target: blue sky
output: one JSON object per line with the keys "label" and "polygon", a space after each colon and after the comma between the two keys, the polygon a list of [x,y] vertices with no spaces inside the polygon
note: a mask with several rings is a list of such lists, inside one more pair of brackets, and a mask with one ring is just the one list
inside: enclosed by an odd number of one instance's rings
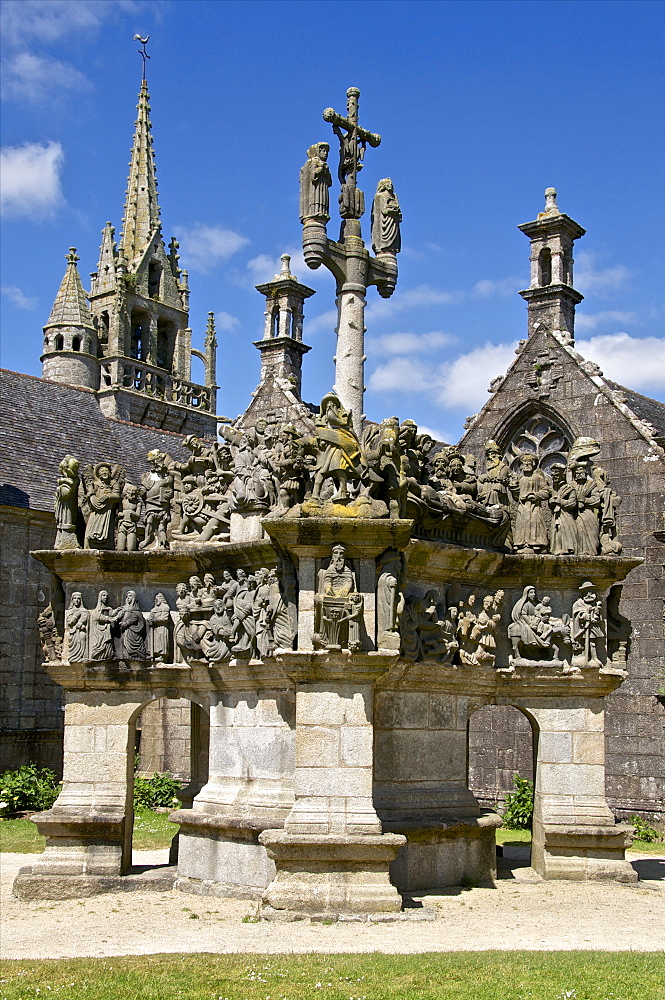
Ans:
{"label": "blue sky", "polygon": [[577,347],[610,378],[665,401],[663,130],[665,5],[657,0],[476,2],[276,0],[3,0],[3,83],[2,366],[39,375],[42,328],[63,275],[68,246],[77,246],[84,287],[97,262],[101,228],[109,218],[119,234],[141,66],[133,33],[150,33],[148,75],[164,236],[177,235],[190,273],[192,329],[200,347],[209,309],[217,314],[219,337],[219,412],[233,416],[245,409],[259,376],[259,355],[251,343],[262,335],[263,300],[253,287],[276,273],[280,252],[292,252],[294,273],[317,292],[306,304],[303,395],[317,402],[334,381],[334,283],[329,273],[307,269],[299,256],[298,175],[309,144],[332,136],[320,113],[330,105],[344,112],[346,87],[360,87],[360,123],[384,136],[380,148],[368,151],[361,181],[369,203],[379,177],[392,177],[404,215],[398,291],[387,301],[368,291],[365,409],[369,417],[410,416],[448,441],[459,438],[465,417],[482,407],[490,379],[505,370],[526,327],[526,305],[516,292],[528,285],[528,240],[515,228],[541,211],[545,187],[556,186],[559,206],[588,230],[576,246],[576,286],[586,297],[578,310]]}

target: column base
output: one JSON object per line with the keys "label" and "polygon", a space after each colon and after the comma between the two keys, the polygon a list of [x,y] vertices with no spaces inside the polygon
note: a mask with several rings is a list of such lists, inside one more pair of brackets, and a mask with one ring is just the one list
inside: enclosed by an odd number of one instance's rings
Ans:
{"label": "column base", "polygon": [[158,868],[148,872],[140,872],[123,875],[66,875],[46,874],[35,872],[35,866],[26,866],[20,870],[12,886],[13,895],[22,901],[43,900],[59,900],[85,898],[102,894],[140,891],[166,892],[173,889],[176,879],[175,869],[170,867]]}
{"label": "column base", "polygon": [[275,877],[275,864],[269,857],[264,846],[259,841],[259,835],[268,825],[277,826],[275,819],[263,821],[256,818],[235,818],[231,816],[203,814],[188,810],[181,810],[171,815],[171,821],[180,822],[177,889],[204,895],[230,896],[235,898],[260,899],[264,891]]}
{"label": "column base", "polygon": [[638,875],[625,858],[625,851],[632,841],[632,829],[629,825],[618,824],[610,826],[554,825],[543,824],[540,831],[534,828],[531,864],[535,871],[544,879],[559,879],[577,881],[613,881],[632,883],[638,881]]}
{"label": "column base", "polygon": [[267,829],[258,837],[276,866],[276,876],[263,895],[263,904],[275,910],[283,910],[309,917],[332,917],[352,913],[393,913],[401,910],[402,900],[396,888],[390,882],[389,869],[399,850],[406,842],[406,837],[395,834],[369,835],[295,835]]}
{"label": "column base", "polygon": [[405,835],[407,842],[390,866],[391,880],[400,892],[406,894],[425,894],[445,887],[464,884],[493,882],[496,876],[496,856],[495,831],[501,824],[501,817],[495,813],[488,813],[479,817],[464,817],[447,819],[445,823],[410,825],[396,823],[389,825],[390,829]]}

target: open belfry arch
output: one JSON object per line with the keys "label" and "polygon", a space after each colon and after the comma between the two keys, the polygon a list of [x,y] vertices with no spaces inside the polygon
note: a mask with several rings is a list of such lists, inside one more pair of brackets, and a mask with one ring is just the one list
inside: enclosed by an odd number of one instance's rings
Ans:
{"label": "open belfry arch", "polygon": [[[396,288],[401,212],[391,179],[379,179],[371,208],[371,255],[361,233],[366,201],[357,181],[366,149],[381,139],[359,125],[359,90],[349,88],[346,117],[326,108],[323,115],[339,142],[340,238],[330,238],[328,142],[311,145],[300,176],[304,255],[309,267],[327,266],[337,278],[336,384],[315,410],[300,399],[303,302],[312,292],[291,274],[287,256],[274,280],[258,287],[266,299],[261,380],[245,417],[220,423],[220,437],[188,435],[178,457],[151,448],[148,471],[138,484],[114,457],[84,466],[73,453],[62,459],[56,493],[57,542],[33,554],[58,583],[39,619],[48,674],[65,690],[64,783],[54,808],[34,817],[47,842],[43,857],[16,878],[14,891],[23,898],[59,898],[114,889],[131,866],[131,772],[136,718],[156,698],[186,698],[209,716],[209,755],[202,786],[170,817],[179,827],[176,889],[262,899],[265,916],[279,911],[328,917],[398,912],[406,895],[494,877],[496,812],[481,808],[467,777],[469,719],[484,706],[514,706],[528,718],[534,734],[536,777],[532,865],[543,878],[636,880],[625,854],[632,828],[615,822],[605,795],[604,707],[628,675],[632,625],[619,610],[617,588],[643,561],[624,552],[617,528],[619,497],[602,445],[568,413],[559,419],[554,396],[574,355],[573,241],[584,231],[558,210],[552,189],[539,220],[522,228],[532,241],[532,287],[527,291],[530,337],[521,354],[537,350],[523,382],[544,407],[528,409],[527,390],[495,414],[491,434],[479,436],[480,414],[460,448],[439,446],[410,420],[369,422],[363,413],[364,311],[368,287],[389,296]],[[145,81],[141,90],[122,240],[117,249],[107,226],[87,318],[72,251],[65,293],[77,303],[79,328],[101,334],[99,393],[116,407],[150,396],[156,378],[184,379],[191,354],[186,325],[186,279],[161,241]],[[647,445],[660,463],[663,450],[652,437]],[[209,324],[207,357],[213,358],[214,326]],[[78,353],[63,339],[61,358]]]}

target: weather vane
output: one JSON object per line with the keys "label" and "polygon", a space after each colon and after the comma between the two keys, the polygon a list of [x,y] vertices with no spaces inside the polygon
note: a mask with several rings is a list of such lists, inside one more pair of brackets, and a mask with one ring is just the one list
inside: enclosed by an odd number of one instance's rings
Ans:
{"label": "weather vane", "polygon": [[145,83],[146,80],[146,60],[151,58],[150,57],[146,50],[146,46],[149,40],[149,34],[144,38],[137,33],[133,38],[134,41],[139,41],[142,47],[139,51],[143,61],[143,76],[142,78]]}

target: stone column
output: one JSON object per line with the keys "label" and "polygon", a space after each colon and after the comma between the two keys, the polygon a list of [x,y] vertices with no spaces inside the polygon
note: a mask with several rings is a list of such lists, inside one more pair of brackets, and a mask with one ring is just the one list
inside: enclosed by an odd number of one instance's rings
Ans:
{"label": "stone column", "polygon": [[[482,814],[477,801],[467,786],[467,731],[468,699],[463,692],[455,691],[455,669],[429,662],[414,668],[422,690],[380,689],[376,695],[374,800],[384,828],[406,835],[407,843],[391,867],[392,880],[402,892],[421,892],[458,884],[465,878],[478,882],[490,881],[496,873],[495,828],[500,825],[500,816],[489,811]],[[467,684],[472,687],[474,675],[468,670]],[[447,680],[453,690],[440,690]]]}
{"label": "stone column", "polygon": [[340,399],[345,408],[351,411],[353,426],[357,434],[361,434],[363,423],[364,372],[365,355],[364,350],[364,313],[366,302],[364,284],[346,281],[338,292],[337,298],[338,320],[336,329],[337,339],[335,362],[335,388]]}
{"label": "stone column", "polygon": [[131,775],[133,770],[134,733],[133,721],[146,697],[135,692],[66,691],[65,711],[63,788],[53,807],[33,818],[41,834],[46,837],[45,852],[30,869],[22,869],[14,883],[14,893],[21,898],[69,898],[104,891],[104,877],[123,875],[131,867],[133,812]]}
{"label": "stone column", "polygon": [[372,800],[373,748],[373,682],[397,660],[398,653],[302,652],[278,652],[279,662],[296,683],[296,746],[295,803],[285,823],[284,831],[265,830],[259,838],[276,864],[277,875],[262,897],[268,906],[302,913],[328,915],[350,912],[393,912],[401,909],[401,899],[389,878],[389,865],[406,839],[396,834],[383,834]]}
{"label": "stone column", "polygon": [[275,869],[258,840],[258,834],[266,828],[281,827],[293,804],[294,732],[295,699],[290,680],[274,663],[235,663],[219,665],[220,680],[226,689],[213,694],[210,712],[209,780],[194,799],[191,810],[180,810],[172,815],[172,821],[180,824],[177,889],[211,892],[213,885],[215,894],[257,899],[274,876]]}
{"label": "stone column", "polygon": [[533,706],[529,709],[539,728],[533,824],[532,866],[542,877],[576,880],[613,880],[625,882],[637,881],[637,874],[625,858],[625,849],[632,839],[630,826],[615,823],[605,797],[605,765],[603,699],[561,699],[551,704]]}

